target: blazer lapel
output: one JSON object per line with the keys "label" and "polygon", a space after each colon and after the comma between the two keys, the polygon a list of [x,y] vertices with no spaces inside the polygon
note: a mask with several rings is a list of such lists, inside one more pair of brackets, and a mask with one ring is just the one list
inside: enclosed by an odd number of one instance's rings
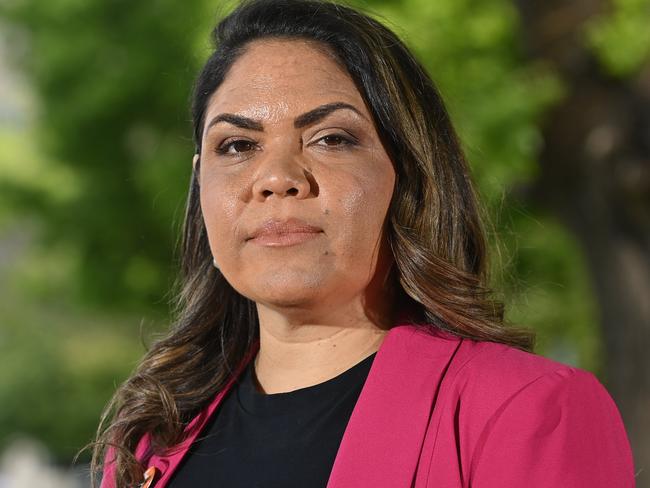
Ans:
{"label": "blazer lapel", "polygon": [[343,436],[328,483],[327,488],[348,488],[352,486],[397,487],[410,487],[413,483],[426,431],[442,377],[460,342],[458,338],[442,333],[433,336],[417,329],[411,325],[397,325],[390,330],[378,350],[358,400]]}
{"label": "blazer lapel", "polygon": [[[253,359],[259,348],[259,342],[256,342],[242,361],[231,378],[224,387],[215,397],[205,410],[192,419],[185,429],[188,434],[184,441],[163,455],[154,455],[149,458],[147,465],[150,468],[154,468],[154,475],[160,475],[153,480],[155,488],[164,488],[188,451],[191,445],[202,430],[205,425],[212,416],[226,395],[251,359]],[[140,443],[136,452],[136,458],[141,459],[146,458],[146,451],[149,446],[148,435]]]}
{"label": "blazer lapel", "polygon": [[[389,330],[377,353],[345,431],[337,453],[327,488],[347,488],[351,486],[404,487],[412,486],[426,430],[434,405],[440,382],[445,370],[460,342],[456,337],[439,332],[434,336],[421,331],[411,324],[395,326]],[[231,379],[205,410],[193,419],[187,427],[188,436],[182,443],[163,455],[146,455],[149,447],[148,436],[143,437],[135,454],[138,459],[148,459],[147,467],[154,468],[154,487],[164,488],[188,451],[191,445],[216,410],[247,364],[255,355],[260,346],[256,342]]]}

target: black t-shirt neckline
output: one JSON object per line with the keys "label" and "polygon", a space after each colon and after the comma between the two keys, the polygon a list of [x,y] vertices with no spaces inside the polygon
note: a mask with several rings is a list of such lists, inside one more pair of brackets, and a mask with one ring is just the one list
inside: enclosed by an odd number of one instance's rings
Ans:
{"label": "black t-shirt neckline", "polygon": [[364,381],[376,354],[376,351],[350,368],[330,379],[320,383],[288,392],[268,394],[258,391],[255,384],[254,375],[254,360],[250,361],[239,380],[240,384],[236,391],[238,401],[243,411],[250,415],[257,417],[270,417],[290,415],[292,412],[299,411],[304,408],[313,408],[314,403],[321,399],[330,402],[333,395],[339,395],[344,385],[355,384],[359,381]]}

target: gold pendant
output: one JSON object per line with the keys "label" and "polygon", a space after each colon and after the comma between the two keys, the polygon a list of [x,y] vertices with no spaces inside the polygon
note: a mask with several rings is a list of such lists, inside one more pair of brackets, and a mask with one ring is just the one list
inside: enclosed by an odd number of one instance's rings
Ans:
{"label": "gold pendant", "polygon": [[153,466],[151,466],[145,471],[144,476],[144,480],[142,484],[141,483],[140,488],[149,488],[151,487],[156,474],[157,474],[157,468]]}

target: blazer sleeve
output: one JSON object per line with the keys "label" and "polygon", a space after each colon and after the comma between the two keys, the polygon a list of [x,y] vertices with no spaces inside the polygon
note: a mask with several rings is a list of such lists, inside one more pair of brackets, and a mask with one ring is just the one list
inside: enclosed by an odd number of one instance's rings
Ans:
{"label": "blazer sleeve", "polygon": [[474,451],[469,483],[471,488],[514,487],[540,488],[545,487],[582,488],[629,488],[635,486],[632,452],[619,411],[608,392],[592,373],[580,369],[567,367],[544,375],[522,388],[501,405],[487,424]]}

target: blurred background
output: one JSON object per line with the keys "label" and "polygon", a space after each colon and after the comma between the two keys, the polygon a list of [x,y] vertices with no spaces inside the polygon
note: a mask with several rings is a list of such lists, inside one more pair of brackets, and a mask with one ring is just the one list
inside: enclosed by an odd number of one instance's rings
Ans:
{"label": "blurred background", "polygon": [[[73,467],[72,458],[93,436],[102,409],[118,385],[129,375],[148,345],[168,324],[170,288],[176,268],[175,246],[183,213],[193,151],[188,104],[192,81],[210,52],[209,32],[230,5],[219,0],[153,0],[145,3],[122,0],[1,0],[0,5],[0,487],[84,487],[88,450]],[[349,3],[373,10],[413,48],[441,89],[463,141],[481,194],[495,223],[489,234],[493,245],[494,288],[507,305],[507,320],[538,330],[538,353],[593,371],[607,387],[621,411],[635,452],[638,486],[650,487],[650,27],[650,0],[376,0]]]}

